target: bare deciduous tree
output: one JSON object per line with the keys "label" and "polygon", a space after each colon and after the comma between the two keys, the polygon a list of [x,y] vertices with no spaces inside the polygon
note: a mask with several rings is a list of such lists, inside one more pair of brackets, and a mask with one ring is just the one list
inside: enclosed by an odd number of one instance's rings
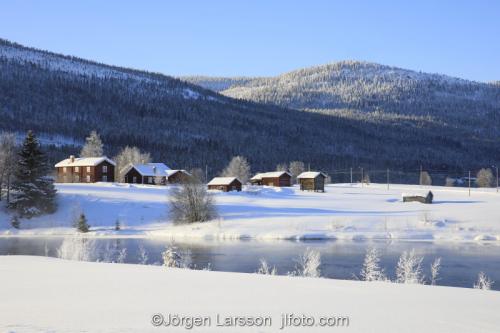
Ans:
{"label": "bare deciduous tree", "polygon": [[148,163],[152,160],[149,153],[143,153],[136,147],[131,147],[127,146],[122,149],[118,155],[113,158],[116,164],[115,171],[115,177],[116,181],[120,182],[124,181],[125,172],[127,167],[131,164]]}
{"label": "bare deciduous tree", "polygon": [[477,186],[482,187],[492,187],[494,182],[494,177],[491,169],[486,169],[482,168],[477,174],[477,178],[476,180]]}
{"label": "bare deciduous tree", "polygon": [[15,166],[17,161],[16,148],[15,135],[12,133],[1,132],[0,137],[0,202],[2,199],[2,191],[5,186],[7,194],[7,204],[10,200],[10,193],[12,178],[14,174]]}
{"label": "bare deciduous tree", "polygon": [[247,183],[250,177],[250,166],[246,158],[242,156],[235,156],[228,165],[223,171],[221,175],[224,177],[237,177],[243,184]]}
{"label": "bare deciduous tree", "polygon": [[305,171],[305,166],[303,162],[299,161],[292,161],[289,166],[289,170],[292,176],[292,182],[295,183],[296,183],[297,179],[297,176],[301,174],[301,173]]}
{"label": "bare deciduous tree", "polygon": [[183,223],[204,222],[214,219],[217,215],[214,203],[213,196],[207,192],[206,186],[202,184],[199,180],[192,177],[190,180],[183,182],[180,186],[176,187],[171,190],[169,202],[170,206],[170,212],[172,219],[175,223]]}
{"label": "bare deciduous tree", "polygon": [[428,186],[432,185],[432,179],[428,172],[427,171],[423,171],[421,172],[420,173],[420,177],[419,181],[420,185],[426,185]]}
{"label": "bare deciduous tree", "polygon": [[96,131],[92,131],[88,137],[87,136],[86,141],[81,151],[80,156],[83,157],[98,157],[103,156],[103,144],[98,133]]}

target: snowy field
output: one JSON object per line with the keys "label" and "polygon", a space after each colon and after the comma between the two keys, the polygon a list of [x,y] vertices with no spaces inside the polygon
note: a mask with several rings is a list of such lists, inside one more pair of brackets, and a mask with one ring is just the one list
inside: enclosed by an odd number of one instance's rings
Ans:
{"label": "snowy field", "polygon": [[[246,238],[265,239],[392,239],[464,241],[500,241],[500,194],[494,189],[473,189],[470,198],[466,188],[428,187],[405,185],[392,185],[388,191],[386,185],[372,184],[367,186],[340,184],[327,186],[326,193],[302,192],[296,188],[247,187],[243,192],[222,193],[214,191],[215,199],[220,218],[211,222],[179,226],[172,225],[168,215],[168,188],[156,186],[102,183],[98,184],[57,184],[59,209],[54,215],[21,221],[21,231],[10,228],[9,217],[5,211],[0,209],[0,235],[63,235],[77,233],[71,224],[81,212],[85,213],[91,226],[90,236],[151,237],[217,239],[242,239]],[[434,194],[434,204],[402,203],[402,193],[425,193],[431,189]],[[119,219],[122,230],[114,232],[114,225]]]}
{"label": "snowy field", "polygon": [[[381,282],[366,282],[249,274],[196,271],[153,266],[80,262],[41,257],[15,256],[0,256],[0,296],[0,332],[30,333],[91,332],[214,332],[328,332],[335,330],[350,332],[439,332],[497,332],[500,325],[500,292],[433,286],[393,284]],[[183,327],[153,327],[151,315],[160,313],[167,319],[169,314],[210,317],[210,326],[198,327],[188,330]],[[297,327],[280,330],[282,314],[304,315],[313,317],[316,325],[321,318],[334,318],[345,327]],[[231,316],[271,317],[271,326],[257,327],[217,326],[217,314],[220,321]]]}

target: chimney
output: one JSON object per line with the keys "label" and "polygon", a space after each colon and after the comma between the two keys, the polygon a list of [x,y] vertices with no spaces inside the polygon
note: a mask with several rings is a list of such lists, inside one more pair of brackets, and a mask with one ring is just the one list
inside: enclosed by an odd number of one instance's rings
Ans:
{"label": "chimney", "polygon": [[72,164],[75,160],[75,156],[74,155],[70,155],[70,161]]}

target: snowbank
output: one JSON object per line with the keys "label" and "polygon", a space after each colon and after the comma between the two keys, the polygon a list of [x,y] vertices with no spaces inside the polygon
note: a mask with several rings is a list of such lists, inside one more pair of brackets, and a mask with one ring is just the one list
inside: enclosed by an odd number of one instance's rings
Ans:
{"label": "snowbank", "polygon": [[[328,332],[336,329],[348,332],[497,332],[500,325],[500,318],[497,313],[500,306],[500,293],[495,291],[416,285],[401,285],[378,282],[367,282],[229,273],[169,269],[159,266],[127,265],[69,261],[44,257],[0,256],[0,269],[1,275],[0,332],[186,332],[186,328],[154,327],[151,322],[153,314],[161,314],[165,318],[170,314],[211,317],[211,326],[192,328],[196,332],[262,332],[287,331]],[[320,317],[348,317],[348,327],[321,327],[317,326],[280,330],[282,314],[304,315],[314,317],[317,323]],[[217,314],[220,319],[230,316],[250,316],[271,317],[271,327],[216,327]]]}
{"label": "snowbank", "polygon": [[[326,193],[301,192],[297,187],[292,188],[248,187],[242,192],[224,193],[214,192],[220,217],[217,221],[175,227],[169,220],[167,203],[169,188],[143,185],[113,184],[57,184],[59,195],[59,209],[56,214],[21,222],[22,230],[18,231],[10,228],[8,215],[0,210],[0,235],[56,235],[75,234],[75,229],[71,227],[72,222],[80,212],[85,212],[92,227],[91,236],[192,238],[211,239],[346,239],[351,240],[374,239],[385,239],[467,241],[500,241],[500,210],[498,203],[500,196],[495,190],[474,189],[469,198],[467,189],[430,186],[392,185],[388,191],[386,185],[376,184],[362,187],[339,184],[327,186]],[[402,203],[401,193],[427,193],[430,189],[434,195],[434,203],[429,205],[417,203]],[[123,230],[117,232],[113,230],[118,219]]]}

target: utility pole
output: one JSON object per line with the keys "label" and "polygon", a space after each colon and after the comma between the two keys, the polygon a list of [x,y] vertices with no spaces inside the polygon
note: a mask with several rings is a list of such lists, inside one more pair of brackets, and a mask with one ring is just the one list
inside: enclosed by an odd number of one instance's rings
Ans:
{"label": "utility pole", "polygon": [[364,180],[363,173],[363,169],[361,166],[361,187],[363,187],[364,186],[363,182]]}
{"label": "utility pole", "polygon": [[496,191],[498,194],[499,190],[499,173],[498,166],[496,166]]}
{"label": "utility pole", "polygon": [[206,165],[205,168],[205,182],[208,183],[208,165]]}
{"label": "utility pole", "polygon": [[352,187],[353,181],[353,175],[352,166],[350,169],[350,181]]}
{"label": "utility pole", "polygon": [[387,188],[389,191],[389,181],[390,183],[389,178],[389,171],[390,173],[389,168],[387,168]]}
{"label": "utility pole", "polygon": [[423,168],[421,164],[420,166],[419,181],[419,185],[422,186],[422,174]]}
{"label": "utility pole", "polygon": [[470,198],[471,195],[471,171],[469,171],[468,174],[468,194]]}

